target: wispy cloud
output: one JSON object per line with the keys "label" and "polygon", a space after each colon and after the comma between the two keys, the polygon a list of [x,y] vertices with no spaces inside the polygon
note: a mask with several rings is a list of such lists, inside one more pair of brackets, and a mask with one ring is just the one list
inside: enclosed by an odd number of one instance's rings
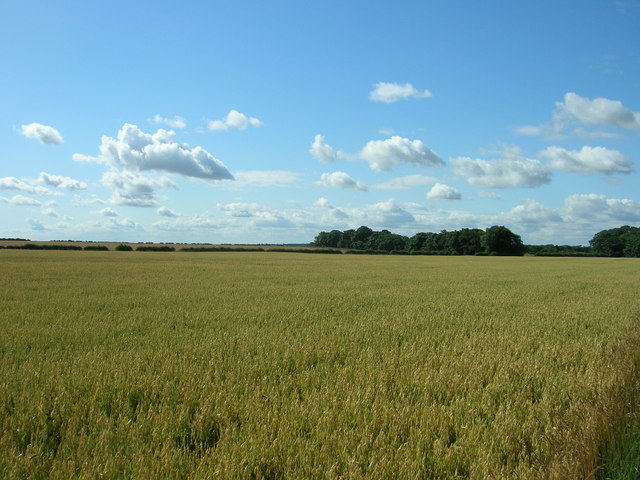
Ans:
{"label": "wispy cloud", "polygon": [[235,128],[239,130],[245,130],[248,126],[257,127],[264,125],[262,121],[254,117],[250,117],[233,109],[232,109],[223,120],[215,120],[209,121],[208,126],[209,130],[216,131],[224,130],[225,131],[231,128]]}
{"label": "wispy cloud", "polygon": [[419,99],[432,97],[430,90],[418,90],[410,83],[401,84],[397,83],[378,82],[368,96],[373,101],[387,103],[393,103],[399,100],[412,98]]}
{"label": "wispy cloud", "polygon": [[157,114],[150,120],[156,124],[166,125],[172,128],[182,129],[186,128],[187,124],[184,118],[177,116],[172,117],[174,118],[163,117]]}

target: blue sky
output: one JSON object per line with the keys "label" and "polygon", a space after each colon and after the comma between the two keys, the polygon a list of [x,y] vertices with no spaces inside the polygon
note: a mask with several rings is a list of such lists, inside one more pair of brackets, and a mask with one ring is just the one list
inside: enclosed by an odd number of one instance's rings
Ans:
{"label": "blue sky", "polygon": [[0,0],[0,198],[0,237],[121,241],[240,243],[290,243],[311,241],[319,231],[367,226],[410,235],[420,232],[507,225],[527,243],[586,244],[600,229],[640,224],[640,94],[640,2],[592,0],[554,2],[442,1],[142,1],[48,2]]}

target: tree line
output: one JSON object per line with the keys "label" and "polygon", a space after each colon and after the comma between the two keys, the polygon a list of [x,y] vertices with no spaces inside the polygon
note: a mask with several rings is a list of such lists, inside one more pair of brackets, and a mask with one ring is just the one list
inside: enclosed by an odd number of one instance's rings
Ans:
{"label": "tree line", "polygon": [[311,244],[316,247],[333,248],[374,252],[400,252],[443,255],[524,255],[525,247],[519,235],[514,233],[506,227],[495,225],[484,230],[464,228],[460,230],[451,231],[443,230],[439,233],[427,232],[420,232],[410,237],[394,233],[387,230],[375,231],[366,226],[343,231],[335,230],[328,232],[320,232]]}
{"label": "tree line", "polygon": [[451,231],[443,230],[439,233],[429,232],[420,232],[410,237],[394,233],[387,230],[375,231],[366,226],[344,231],[334,230],[319,233],[311,244],[316,247],[344,249],[354,253],[398,253],[444,255],[511,255],[518,256],[526,254],[540,256],[593,256],[616,257],[640,257],[640,227],[625,226],[599,231],[590,241],[588,246],[556,245],[524,245],[520,236],[514,233],[506,227],[495,225],[484,230],[466,228]]}

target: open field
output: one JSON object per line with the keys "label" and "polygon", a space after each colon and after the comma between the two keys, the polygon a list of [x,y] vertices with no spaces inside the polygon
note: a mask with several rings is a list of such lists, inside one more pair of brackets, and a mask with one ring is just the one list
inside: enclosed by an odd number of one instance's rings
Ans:
{"label": "open field", "polygon": [[633,259],[564,259],[556,258],[344,256],[285,253],[176,253],[29,251],[0,250],[0,478],[41,478],[404,479],[459,478],[577,479],[591,477],[602,462],[602,452],[622,432],[625,415],[634,405],[640,358],[640,261]]}

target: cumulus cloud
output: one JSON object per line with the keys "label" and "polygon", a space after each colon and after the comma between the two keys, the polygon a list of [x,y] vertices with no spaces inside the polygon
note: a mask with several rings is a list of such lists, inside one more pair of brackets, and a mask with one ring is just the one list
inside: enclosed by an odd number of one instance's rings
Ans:
{"label": "cumulus cloud", "polygon": [[172,128],[182,129],[186,128],[186,122],[183,118],[179,116],[175,116],[172,118],[163,117],[158,114],[156,114],[151,120],[153,123],[166,125]]}
{"label": "cumulus cloud", "polygon": [[627,108],[619,101],[600,97],[591,100],[569,91],[564,96],[562,102],[557,102],[550,121],[538,126],[521,126],[516,128],[517,133],[530,136],[544,136],[552,139],[561,138],[567,134],[583,138],[618,138],[619,134],[603,131],[586,129],[576,125],[612,127],[640,130],[640,112],[634,112]]}
{"label": "cumulus cloud", "polygon": [[143,133],[136,125],[126,123],[119,131],[116,139],[106,136],[102,137],[99,156],[93,157],[81,154],[74,154],[73,159],[77,161],[99,163],[115,167],[121,167],[127,170],[138,171],[150,170],[209,180],[234,179],[223,163],[201,147],[197,146],[192,149],[186,144],[180,144],[174,141],[175,132],[160,129],[154,134]]}
{"label": "cumulus cloud", "polygon": [[55,209],[51,208],[46,208],[42,211],[43,215],[45,215],[53,217],[57,217],[59,216]]}
{"label": "cumulus cloud", "polygon": [[450,186],[440,183],[436,183],[426,195],[426,198],[430,200],[461,200],[462,196],[460,192],[454,188]]}
{"label": "cumulus cloud", "polygon": [[253,217],[256,213],[264,210],[259,204],[255,203],[233,202],[235,203],[223,204],[219,204],[218,208],[233,217],[242,218],[246,218]]}
{"label": "cumulus cloud", "polygon": [[114,190],[111,200],[112,204],[141,207],[157,207],[157,195],[156,190],[162,188],[177,188],[176,184],[165,178],[161,178],[157,179],[144,176],[134,172],[125,171],[121,172],[115,171],[109,171],[103,175],[101,181],[103,185]]}
{"label": "cumulus cloud", "polygon": [[567,220],[578,222],[607,222],[611,224],[615,222],[624,223],[631,223],[640,222],[640,204],[634,200],[626,199],[612,199],[605,196],[591,193],[593,194],[577,194],[567,197],[564,204]]}
{"label": "cumulus cloud", "polygon": [[13,197],[9,198],[4,197],[0,197],[0,202],[5,203],[12,205],[23,206],[41,206],[42,204],[41,202],[35,199],[21,195],[14,195]]}
{"label": "cumulus cloud", "polygon": [[367,187],[364,183],[357,181],[350,177],[347,173],[339,171],[331,173],[323,173],[320,180],[315,184],[324,187],[335,188],[354,189],[363,191],[367,191]]}
{"label": "cumulus cloud", "polygon": [[439,181],[435,178],[418,174],[403,176],[394,178],[382,183],[372,185],[370,188],[384,190],[407,190],[415,187],[433,185]]}
{"label": "cumulus cloud", "polygon": [[216,131],[222,130],[226,131],[230,128],[235,128],[239,130],[244,130],[249,126],[258,127],[263,125],[263,122],[256,118],[247,116],[241,113],[236,110],[232,109],[223,120],[214,120],[209,122],[208,125],[209,130]]}
{"label": "cumulus cloud", "polygon": [[88,187],[86,183],[73,179],[73,178],[49,174],[45,172],[41,172],[38,178],[38,182],[41,184],[67,189],[73,191],[82,190],[86,190]]}
{"label": "cumulus cloud", "polygon": [[534,200],[527,199],[520,205],[518,205],[500,216],[500,220],[504,222],[519,226],[523,229],[529,231],[531,226],[535,228],[541,228],[545,225],[562,222],[562,217],[556,210],[546,207]]}
{"label": "cumulus cloud", "polygon": [[640,129],[640,112],[634,112],[626,108],[620,101],[603,98],[597,98],[590,100],[575,93],[570,92],[565,94],[562,102],[557,102],[556,105],[560,112],[565,112],[579,121],[588,125],[604,125],[634,129]]}
{"label": "cumulus cloud", "polygon": [[63,138],[59,132],[53,127],[34,122],[34,123],[21,126],[21,134],[28,138],[38,140],[40,143],[48,145],[59,145],[63,143]]}
{"label": "cumulus cloud", "polygon": [[396,165],[402,163],[418,166],[433,167],[445,165],[441,157],[431,150],[420,140],[411,140],[398,136],[393,136],[388,139],[380,141],[369,141],[365,146],[360,153],[361,158],[368,162],[371,169],[378,172],[391,170]]}
{"label": "cumulus cloud", "polygon": [[99,215],[107,217],[117,217],[118,213],[112,209],[108,207],[105,207],[97,212]]}
{"label": "cumulus cloud", "polygon": [[375,84],[374,88],[369,95],[370,100],[385,103],[393,103],[399,100],[411,98],[416,98],[416,99],[433,97],[429,90],[418,91],[411,83],[400,84],[396,83],[380,82]]}
{"label": "cumulus cloud", "polygon": [[338,160],[344,160],[348,159],[348,155],[341,151],[333,149],[332,147],[325,142],[325,137],[317,133],[308,152],[314,157],[325,163],[331,163]]}
{"label": "cumulus cloud", "polygon": [[157,213],[161,216],[173,218],[179,217],[181,215],[180,214],[164,206],[162,206],[157,209]]}
{"label": "cumulus cloud", "polygon": [[488,188],[527,187],[537,187],[549,183],[551,179],[551,171],[538,160],[526,158],[518,147],[504,149],[504,158],[491,160],[473,159],[466,157],[460,157],[449,159],[454,167],[454,173],[465,178],[467,182],[473,185]]}
{"label": "cumulus cloud", "polygon": [[606,175],[610,175],[614,173],[631,173],[633,169],[630,160],[620,152],[616,150],[610,150],[603,147],[597,147],[583,146],[580,151],[570,151],[560,147],[555,146],[551,146],[539,153],[540,156],[549,159],[548,165],[552,168],[565,172],[586,174],[591,173],[601,173]]}
{"label": "cumulus cloud", "polygon": [[390,228],[406,226],[414,223],[415,219],[405,206],[394,199],[390,199],[380,202],[362,207],[346,208],[333,206],[326,198],[320,198],[315,202],[314,206],[324,212],[320,217],[319,221],[324,224],[356,227],[362,225],[366,225],[372,228]]}
{"label": "cumulus cloud", "polygon": [[58,196],[62,194],[40,186],[33,185],[33,181],[23,179],[19,179],[15,177],[2,177],[0,180],[0,190],[17,190],[32,194],[44,196]]}

